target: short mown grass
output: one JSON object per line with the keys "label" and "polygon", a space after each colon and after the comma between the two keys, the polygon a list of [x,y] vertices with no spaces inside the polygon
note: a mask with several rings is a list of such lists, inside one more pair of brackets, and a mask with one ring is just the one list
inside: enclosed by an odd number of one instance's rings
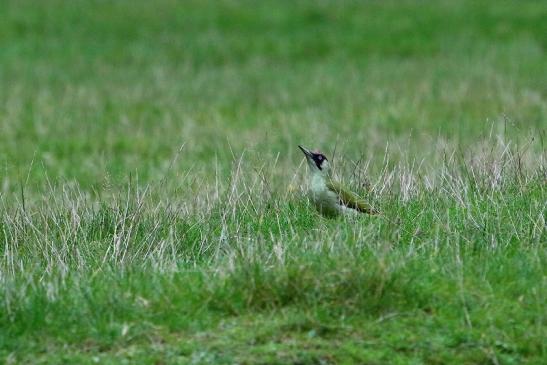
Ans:
{"label": "short mown grass", "polygon": [[[547,358],[545,344],[547,177],[545,141],[547,106],[545,102],[547,7],[540,2],[405,1],[365,2],[242,2],[47,1],[42,2],[6,1],[0,6],[0,121],[0,357],[5,363],[365,364],[543,364]],[[306,198],[306,171],[297,144],[321,148],[332,161],[336,176],[379,208],[381,215],[333,219],[320,217]]]}

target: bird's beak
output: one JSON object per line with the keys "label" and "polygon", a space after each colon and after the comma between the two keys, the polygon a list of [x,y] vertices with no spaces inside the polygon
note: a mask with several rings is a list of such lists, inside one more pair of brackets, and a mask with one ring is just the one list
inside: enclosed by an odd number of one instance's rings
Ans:
{"label": "bird's beak", "polygon": [[300,145],[297,146],[302,150],[302,151],[305,155],[307,159],[311,159],[313,155],[312,154],[309,150]]}

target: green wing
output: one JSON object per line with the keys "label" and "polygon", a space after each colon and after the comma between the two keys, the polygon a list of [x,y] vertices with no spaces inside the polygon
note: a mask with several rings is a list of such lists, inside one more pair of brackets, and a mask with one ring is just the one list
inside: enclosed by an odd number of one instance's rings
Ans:
{"label": "green wing", "polygon": [[363,213],[374,214],[380,213],[362,198],[356,194],[342,187],[340,183],[330,180],[327,183],[328,189],[336,193],[341,204],[354,209],[358,211]]}

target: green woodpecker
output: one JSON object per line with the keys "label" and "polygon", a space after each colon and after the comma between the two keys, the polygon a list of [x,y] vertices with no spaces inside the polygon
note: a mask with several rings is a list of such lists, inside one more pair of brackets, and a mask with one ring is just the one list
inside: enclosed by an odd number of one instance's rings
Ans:
{"label": "green woodpecker", "polygon": [[299,145],[298,147],[302,150],[306,158],[311,173],[309,191],[311,199],[321,214],[328,216],[349,215],[356,215],[361,213],[374,214],[380,213],[371,206],[358,195],[346,189],[339,183],[332,180],[330,173],[330,167],[327,158],[320,152],[315,153]]}

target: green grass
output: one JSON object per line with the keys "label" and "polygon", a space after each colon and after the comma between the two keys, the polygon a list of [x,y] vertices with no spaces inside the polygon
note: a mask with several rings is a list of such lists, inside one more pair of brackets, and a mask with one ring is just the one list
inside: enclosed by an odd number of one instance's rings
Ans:
{"label": "green grass", "polygon": [[[446,1],[293,1],[158,1],[5,1],[0,4],[0,265],[0,359],[7,363],[317,364],[543,364],[547,359],[545,343],[547,178],[546,152],[547,8],[542,2]],[[383,212],[382,216],[346,220],[320,218],[305,197],[306,170],[297,144],[321,148],[332,161],[338,177],[363,194]]]}

